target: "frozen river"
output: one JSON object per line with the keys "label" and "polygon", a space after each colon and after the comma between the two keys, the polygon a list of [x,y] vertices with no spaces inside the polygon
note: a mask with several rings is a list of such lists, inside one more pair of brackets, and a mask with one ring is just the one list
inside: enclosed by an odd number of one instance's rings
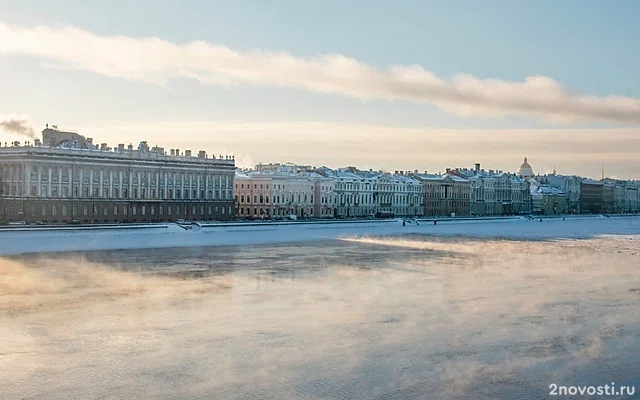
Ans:
{"label": "frozen river", "polygon": [[0,398],[17,399],[45,398],[270,399],[476,399],[547,398],[550,384],[569,385],[637,384],[640,391],[640,242],[635,235],[594,237],[588,239],[536,240],[434,236],[417,233],[403,236],[353,237],[301,243],[196,248],[98,251],[0,259]]}

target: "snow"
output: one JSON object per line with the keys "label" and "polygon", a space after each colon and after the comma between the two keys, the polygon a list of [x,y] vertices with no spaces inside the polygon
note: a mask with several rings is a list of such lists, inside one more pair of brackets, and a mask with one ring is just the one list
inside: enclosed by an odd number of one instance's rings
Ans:
{"label": "snow", "polygon": [[403,226],[401,221],[365,221],[339,224],[325,223],[304,224],[300,223],[282,224],[224,224],[187,230],[175,224],[160,224],[143,228],[100,229],[68,228],[64,230],[54,229],[0,229],[0,255],[77,251],[113,250],[120,249],[249,245],[275,243],[292,243],[367,236],[412,234],[473,236],[478,237],[496,237],[516,239],[542,239],[587,238],[597,236],[622,235],[640,240],[640,217],[634,216],[605,218],[601,216],[586,217],[546,218],[529,220],[525,218],[478,220],[439,221],[435,226],[431,220],[421,221],[420,225],[410,224]]}

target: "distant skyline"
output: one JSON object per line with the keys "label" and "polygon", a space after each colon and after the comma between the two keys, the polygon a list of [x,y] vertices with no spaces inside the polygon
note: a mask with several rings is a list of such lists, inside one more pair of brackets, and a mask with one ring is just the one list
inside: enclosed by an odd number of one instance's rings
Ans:
{"label": "distant skyline", "polygon": [[[629,0],[615,2],[489,1],[335,1],[299,3],[291,0],[226,2],[218,1],[165,2],[141,1],[131,4],[120,0],[99,4],[70,0],[48,3],[0,0],[0,122],[15,118],[26,119],[37,133],[48,123],[75,130],[99,142],[136,144],[143,140],[169,148],[205,149],[211,154],[235,154],[239,167],[262,162],[287,162],[395,170],[443,171],[448,167],[470,167],[477,161],[484,167],[514,172],[527,155],[536,173],[552,172],[600,177],[603,162],[608,177],[640,179],[640,51],[634,41],[640,34],[640,4]],[[24,140],[0,128],[0,141]]]}

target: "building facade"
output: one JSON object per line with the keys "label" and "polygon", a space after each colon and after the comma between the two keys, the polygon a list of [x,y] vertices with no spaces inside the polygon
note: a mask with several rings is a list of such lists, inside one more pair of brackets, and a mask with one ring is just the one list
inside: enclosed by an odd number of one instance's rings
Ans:
{"label": "building facade", "polygon": [[424,216],[466,216],[470,214],[470,182],[468,179],[449,173],[442,175],[418,174],[412,176],[422,183],[424,203]]}
{"label": "building facade", "polygon": [[527,214],[531,212],[531,197],[528,180],[514,174],[492,170],[486,171],[480,168],[480,164],[476,164],[474,169],[459,168],[450,172],[460,177],[467,178],[470,182],[470,211],[471,215],[508,215]]}
{"label": "building facade", "polygon": [[51,223],[108,223],[169,221],[178,219],[225,220],[234,217],[233,185],[235,162],[232,157],[209,158],[203,150],[193,157],[190,151],[171,150],[169,155],[161,148],[150,148],[142,141],[136,150],[130,145],[126,148],[122,143],[112,150],[105,143],[98,147],[93,145],[92,140],[73,132],[65,132],[47,127],[43,132],[43,140],[27,146],[0,147],[0,210],[6,222],[17,221]]}
{"label": "building facade", "polygon": [[336,199],[333,190],[332,182],[328,182],[317,174],[308,172],[273,171],[260,172],[254,171],[240,171],[236,173],[236,180],[234,185],[237,208],[237,217],[251,219],[283,219],[295,215],[298,219],[313,218],[326,218],[333,217]]}
{"label": "building facade", "polygon": [[544,183],[543,185],[531,186],[532,204],[532,213],[542,215],[560,215],[569,213],[568,212],[567,196],[560,190]]}
{"label": "building facade", "polygon": [[584,178],[581,179],[580,202],[580,207],[581,213],[592,214],[597,214],[603,212],[603,182],[597,181],[590,179]]}
{"label": "building facade", "polygon": [[573,175],[572,176],[558,175],[556,173],[544,176],[544,182],[557,189],[563,192],[567,198],[567,206],[569,214],[580,214],[581,212],[580,205],[581,207],[581,178],[577,176]]}

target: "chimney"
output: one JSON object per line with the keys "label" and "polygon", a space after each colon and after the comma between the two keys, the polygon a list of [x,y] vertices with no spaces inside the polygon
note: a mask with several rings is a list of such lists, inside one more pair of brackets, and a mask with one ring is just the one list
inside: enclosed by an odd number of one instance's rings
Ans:
{"label": "chimney", "polygon": [[200,150],[198,153],[198,158],[206,158],[206,152],[204,150]]}
{"label": "chimney", "polygon": [[185,156],[187,157],[191,157],[191,152],[192,154],[191,150],[185,150]]}
{"label": "chimney", "polygon": [[170,154],[171,156],[175,156],[175,149],[170,149]]}
{"label": "chimney", "polygon": [[107,150],[107,143],[101,143],[100,148],[100,150]]}
{"label": "chimney", "polygon": [[131,150],[129,151],[133,150],[133,146],[134,145],[130,144],[127,146],[128,150]]}
{"label": "chimney", "polygon": [[89,144],[93,144],[93,138],[88,138],[86,139]]}
{"label": "chimney", "polygon": [[124,144],[120,143],[117,148],[118,152],[123,152],[124,150],[124,146],[125,146]]}
{"label": "chimney", "polygon": [[480,163],[475,163],[475,171],[478,172],[480,171]]}
{"label": "chimney", "polygon": [[175,155],[178,156],[180,155],[180,150],[179,149],[175,149]]}
{"label": "chimney", "polygon": [[450,173],[451,169],[450,171],[450,168],[446,168],[446,173]]}
{"label": "chimney", "polygon": [[41,142],[40,139],[36,139],[34,140],[35,146],[39,147],[41,146]]}

